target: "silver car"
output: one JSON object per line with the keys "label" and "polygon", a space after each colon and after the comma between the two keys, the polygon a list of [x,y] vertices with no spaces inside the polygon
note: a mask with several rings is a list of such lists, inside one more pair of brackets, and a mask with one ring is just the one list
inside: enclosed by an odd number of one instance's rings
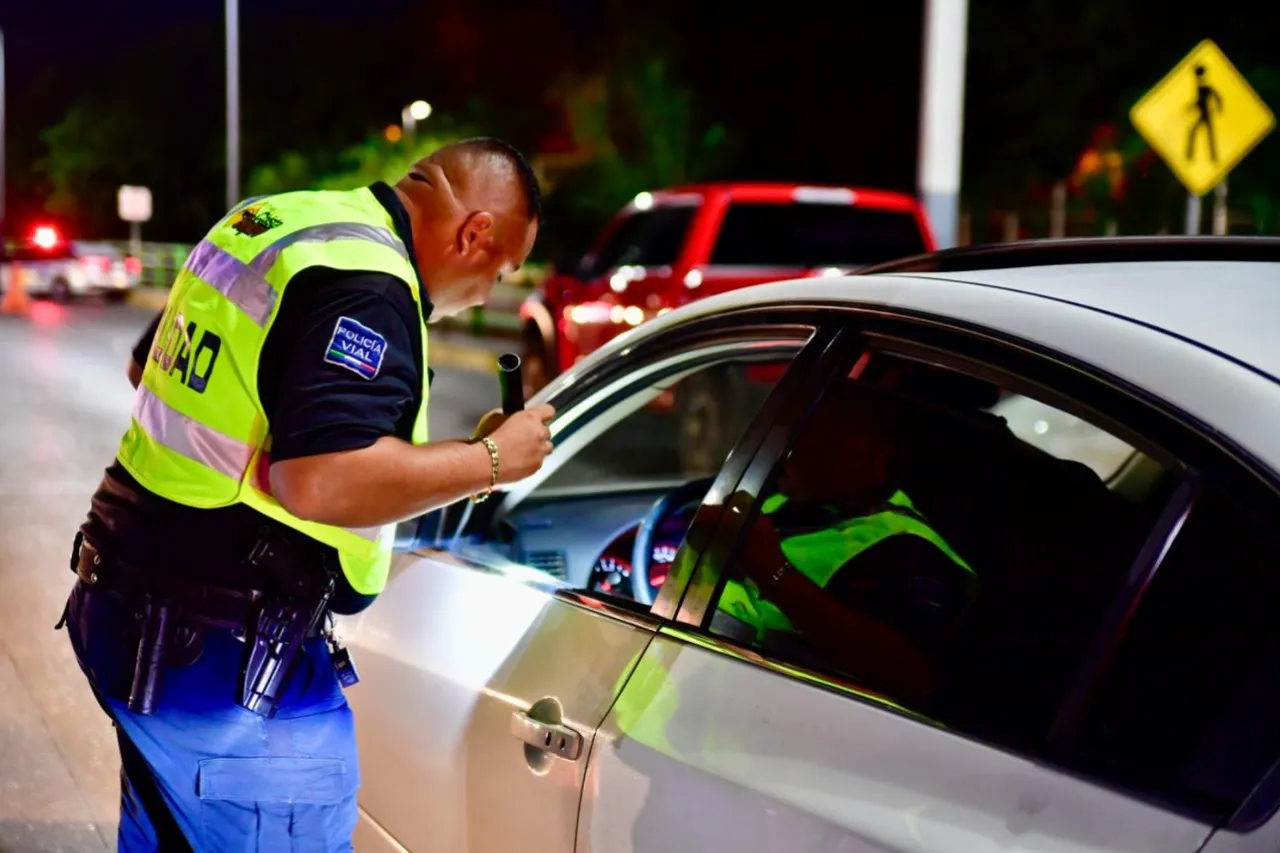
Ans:
{"label": "silver car", "polygon": [[60,302],[66,302],[78,297],[95,295],[117,300],[125,298],[130,291],[138,285],[141,269],[140,259],[126,255],[109,242],[69,241],[49,248],[19,247],[0,262],[0,290],[8,290],[16,273],[22,275],[26,292],[33,296],[47,297]]}
{"label": "silver car", "polygon": [[[387,591],[368,611],[339,621],[363,680],[349,691],[362,752],[358,851],[423,853],[763,851],[1115,851],[1260,853],[1280,848],[1280,568],[1280,335],[1280,240],[1093,240],[946,252],[861,275],[761,285],[700,301],[630,331],[555,380],[534,399],[555,404],[554,451],[541,471],[481,504],[461,502],[406,525]],[[794,576],[804,535],[847,530],[839,519],[862,515],[877,488],[914,524],[786,587],[767,558],[781,547]],[[733,418],[710,425],[735,437],[727,457],[697,469],[677,450],[689,422],[652,403],[691,386],[731,396]],[[942,537],[956,559],[932,563],[976,576],[981,590],[965,598],[914,549],[875,563],[864,556]],[[786,618],[765,630],[730,604],[745,591]]]}

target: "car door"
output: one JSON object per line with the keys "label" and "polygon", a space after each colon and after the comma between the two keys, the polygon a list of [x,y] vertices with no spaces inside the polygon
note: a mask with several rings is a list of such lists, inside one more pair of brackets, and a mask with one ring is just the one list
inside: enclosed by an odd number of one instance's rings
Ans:
{"label": "car door", "polygon": [[355,715],[361,758],[361,820],[355,843],[359,850],[494,851],[526,846],[542,850],[571,850],[585,750],[595,725],[612,702],[614,686],[652,633],[646,626],[600,615],[556,600],[554,581],[517,565],[487,572],[441,552],[400,557],[382,599],[368,612],[342,625],[363,680],[347,693]]}
{"label": "car door", "polygon": [[[1159,718],[1151,704],[1116,699],[1108,712],[1106,667],[1142,590],[1133,578],[1151,578],[1185,519],[1193,479],[1164,448],[1122,433],[1144,465],[1121,459],[1114,432],[1097,442],[1067,442],[1086,451],[1082,458],[1056,457],[1032,442],[1000,443],[1017,455],[989,455],[966,437],[997,428],[983,413],[1044,409],[1009,405],[1011,391],[1096,423],[1098,410],[1129,416],[1135,409],[1122,393],[1009,347],[902,321],[861,318],[824,361],[822,393],[783,410],[737,487],[756,501],[752,510],[725,514],[700,561],[675,622],[660,628],[595,736],[577,836],[579,853],[635,851],[920,851],[1196,851],[1223,817],[1222,806],[1207,809],[1203,790],[1160,762]],[[761,638],[720,605],[727,583],[743,579],[744,532],[785,469],[804,454],[807,430],[832,396],[850,383],[873,384],[948,414],[930,430],[890,434],[952,441],[946,454],[894,457],[932,460],[933,493],[953,500],[926,504],[941,511],[934,528],[970,559],[995,601],[944,641],[933,641],[935,670],[948,676],[921,701],[900,696],[874,678],[879,657],[894,646],[847,647],[798,633]],[[827,449],[827,478],[857,476],[838,460],[855,449],[837,443]],[[1001,495],[989,484],[1022,484],[1036,493]],[[1002,507],[1016,523],[974,514],[984,507]],[[948,464],[968,472],[961,482],[945,482]],[[1150,751],[1131,755],[1124,744],[1149,741]],[[1215,564],[1201,553],[1190,560],[1205,569]],[[1010,424],[1013,435],[1038,433]],[[1142,668],[1126,667],[1123,684]],[[887,323],[892,337],[872,334]],[[1097,471],[1109,458],[1117,470]],[[999,459],[998,471],[978,464]]]}
{"label": "car door", "polygon": [[[487,502],[425,517],[408,539],[422,548],[397,556],[387,588],[376,605],[340,625],[363,679],[349,692],[362,756],[358,849],[432,851],[573,850],[587,757],[596,728],[664,619],[674,613],[689,575],[671,571],[653,579],[654,607],[623,594],[602,565],[609,548],[628,539],[651,505],[685,480],[708,472],[687,470],[673,438],[680,425],[660,403],[688,376],[731,368],[736,362],[790,362],[813,331],[794,324],[781,333],[712,319],[707,329],[682,329],[636,344],[630,358],[605,361],[598,372],[578,372],[546,389],[559,414],[551,427],[557,447],[540,473]],[[733,485],[752,453],[735,453],[711,472],[712,491]],[[755,416],[744,410],[742,425]]]}

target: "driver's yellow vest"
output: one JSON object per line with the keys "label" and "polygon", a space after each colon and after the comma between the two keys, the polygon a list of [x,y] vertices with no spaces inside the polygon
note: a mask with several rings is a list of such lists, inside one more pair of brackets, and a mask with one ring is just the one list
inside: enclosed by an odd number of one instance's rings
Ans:
{"label": "driver's yellow vest", "polygon": [[[820,588],[824,588],[844,565],[864,551],[884,540],[896,535],[914,535],[930,543],[965,571],[972,581],[977,582],[976,573],[916,511],[905,493],[899,490],[880,511],[844,521],[816,531],[787,537],[780,542],[784,556],[795,568]],[[755,629],[761,642],[768,631],[795,632],[792,623],[776,605],[762,597],[754,583],[729,579],[718,603],[718,609]],[[776,513],[786,502],[785,496],[776,493],[765,501],[761,511],[766,515]]]}
{"label": "driver's yellow vest", "polygon": [[[411,434],[414,445],[427,443],[427,337],[417,276],[388,212],[367,188],[341,192],[293,192],[253,200],[235,209],[195,247],[176,278],[136,394],[131,423],[118,450],[119,461],[145,488],[162,497],[198,509],[244,504],[336,550],[347,581],[358,594],[376,595],[385,588],[396,526],[345,528],[303,520],[286,511],[272,495],[269,480],[270,427],[257,388],[259,360],[283,294],[300,273],[312,267],[384,273],[402,280],[419,306],[423,371],[421,401]],[[338,321],[327,352],[313,354],[372,380],[380,368],[387,344],[381,336],[347,317]]]}

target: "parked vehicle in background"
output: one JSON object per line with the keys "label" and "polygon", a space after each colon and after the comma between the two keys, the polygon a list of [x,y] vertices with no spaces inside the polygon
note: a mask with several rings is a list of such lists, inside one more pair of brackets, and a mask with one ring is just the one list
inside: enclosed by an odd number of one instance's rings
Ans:
{"label": "parked vehicle in background", "polygon": [[[611,220],[585,256],[560,266],[521,307],[526,397],[622,332],[673,309],[705,297],[760,283],[806,277],[842,275],[867,266],[934,250],[934,241],[923,209],[912,195],[879,190],[772,183],[717,183],[641,193]],[[705,376],[705,382],[654,401],[653,407],[672,409],[682,421],[682,453],[691,467],[705,467],[721,456],[729,440],[716,425],[732,421],[741,408],[753,408],[773,374],[755,368]],[[730,395],[708,393],[712,383],[735,389]]]}
{"label": "parked vehicle in background", "polygon": [[47,297],[59,302],[66,302],[78,297],[103,296],[115,300],[122,299],[138,285],[142,267],[140,259],[126,255],[110,243],[89,241],[56,241],[29,242],[16,247],[0,258],[0,289],[7,290],[11,285],[16,270],[20,270],[26,292],[31,295]]}
{"label": "parked vehicle in background", "polygon": [[585,255],[558,268],[522,307],[525,372],[532,392],[619,333],[657,315],[700,298],[754,284],[806,276],[843,274],[868,265],[933,250],[933,240],[921,206],[910,195],[842,187],[813,187],[784,184],[703,184],[640,194],[612,219]]}

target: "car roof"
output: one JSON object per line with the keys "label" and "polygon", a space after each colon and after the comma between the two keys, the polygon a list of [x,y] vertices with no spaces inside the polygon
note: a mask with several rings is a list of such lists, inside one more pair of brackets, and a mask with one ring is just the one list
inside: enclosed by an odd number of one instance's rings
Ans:
{"label": "car roof", "polygon": [[1042,266],[949,273],[916,273],[916,277],[948,280],[1024,293],[1097,311],[1140,324],[1180,338],[1248,366],[1275,379],[1280,379],[1280,337],[1277,333],[1276,318],[1280,316],[1280,262],[1190,261],[1156,261]]}
{"label": "car roof", "polygon": [[[825,297],[858,302],[868,276],[925,279],[1018,292],[1117,317],[1190,342],[1280,381],[1280,337],[1275,330],[1275,318],[1280,316],[1280,238],[1118,238],[1026,241],[1018,243],[951,249],[865,268],[850,277],[820,279]],[[800,281],[745,288],[728,294],[719,310],[739,302],[743,305],[801,296]]]}

